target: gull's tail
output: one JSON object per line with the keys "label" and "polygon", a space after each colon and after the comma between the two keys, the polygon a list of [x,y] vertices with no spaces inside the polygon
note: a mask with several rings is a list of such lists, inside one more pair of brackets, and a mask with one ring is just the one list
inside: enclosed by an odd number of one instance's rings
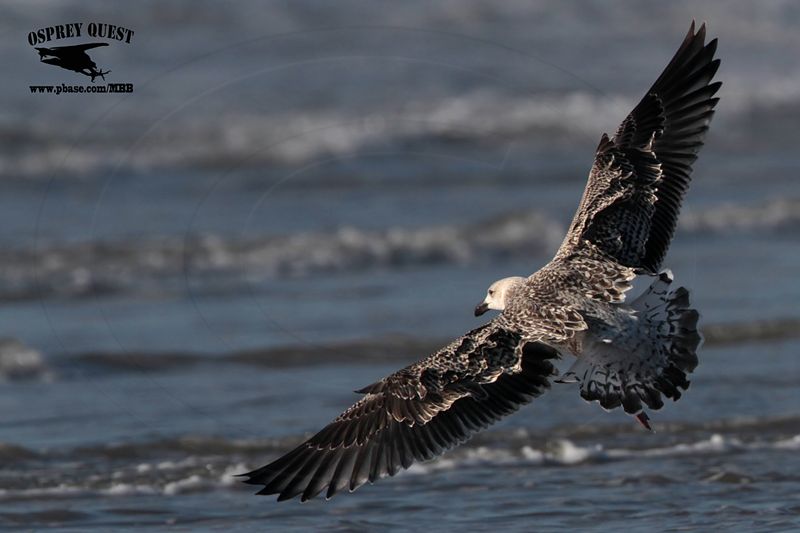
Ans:
{"label": "gull's tail", "polygon": [[702,340],[697,325],[699,316],[697,311],[690,307],[688,291],[682,287],[671,289],[672,275],[668,270],[661,273],[646,291],[630,304],[637,317],[638,327],[625,338],[604,339],[591,343],[571,367],[558,381],[563,382],[580,382],[581,396],[588,401],[598,401],[603,408],[610,409],[622,406],[627,413],[640,414],[643,403],[654,410],[663,407],[662,395],[677,401],[689,385],[688,376],[698,364],[696,352]]}

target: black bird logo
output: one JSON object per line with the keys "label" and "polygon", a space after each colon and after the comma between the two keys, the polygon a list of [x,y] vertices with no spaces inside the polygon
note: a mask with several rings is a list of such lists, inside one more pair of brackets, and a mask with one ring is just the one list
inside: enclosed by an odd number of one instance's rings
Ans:
{"label": "black bird logo", "polygon": [[108,43],[90,43],[77,45],[47,48],[41,47],[36,47],[41,61],[53,65],[80,73],[91,77],[92,84],[98,75],[105,81],[104,75],[110,73],[110,70],[104,71],[98,68],[96,64],[89,56],[85,50],[103,46],[108,46]]}

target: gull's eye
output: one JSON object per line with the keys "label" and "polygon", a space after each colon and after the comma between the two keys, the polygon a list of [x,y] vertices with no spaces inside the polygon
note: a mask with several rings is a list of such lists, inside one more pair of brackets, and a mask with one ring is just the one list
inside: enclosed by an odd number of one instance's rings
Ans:
{"label": "gull's eye", "polygon": [[494,294],[494,290],[489,290],[488,292],[489,296],[493,296]]}

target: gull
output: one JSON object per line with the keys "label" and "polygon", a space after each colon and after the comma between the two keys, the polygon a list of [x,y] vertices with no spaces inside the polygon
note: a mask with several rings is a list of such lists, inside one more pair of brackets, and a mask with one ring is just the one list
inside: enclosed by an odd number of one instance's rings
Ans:
{"label": "gull", "polygon": [[[676,401],[689,386],[688,376],[698,364],[698,312],[690,307],[688,290],[672,287],[673,274],[661,266],[673,236],[680,207],[689,186],[691,173],[719,98],[714,97],[722,83],[712,81],[720,62],[714,58],[717,40],[705,43],[705,24],[695,31],[695,22],[665,70],[612,136],[602,135],[579,208],[555,257],[536,273],[526,277],[509,277],[493,283],[474,313],[479,316],[491,309],[502,312],[489,322],[472,330],[433,354],[357,391],[364,396],[311,438],[269,464],[242,475],[246,483],[264,486],[257,494],[278,496],[279,501],[299,496],[303,502],[326,490],[326,498],[394,474],[418,461],[431,460],[547,391],[553,381],[578,384],[582,398],[609,410],[621,407],[649,429],[648,416],[642,408],[661,409],[665,397]],[[637,298],[625,298],[636,276],[653,281]],[[559,377],[553,362],[565,355],[575,356],[575,363]]]}

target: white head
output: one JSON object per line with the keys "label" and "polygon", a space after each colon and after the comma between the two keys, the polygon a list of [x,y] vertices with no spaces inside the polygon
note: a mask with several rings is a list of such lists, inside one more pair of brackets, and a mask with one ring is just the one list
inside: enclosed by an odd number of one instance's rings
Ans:
{"label": "white head", "polygon": [[511,298],[515,289],[523,285],[527,278],[516,276],[501,279],[493,283],[489,288],[485,300],[475,308],[475,316],[480,316],[490,309],[501,311],[505,309],[507,303]]}

